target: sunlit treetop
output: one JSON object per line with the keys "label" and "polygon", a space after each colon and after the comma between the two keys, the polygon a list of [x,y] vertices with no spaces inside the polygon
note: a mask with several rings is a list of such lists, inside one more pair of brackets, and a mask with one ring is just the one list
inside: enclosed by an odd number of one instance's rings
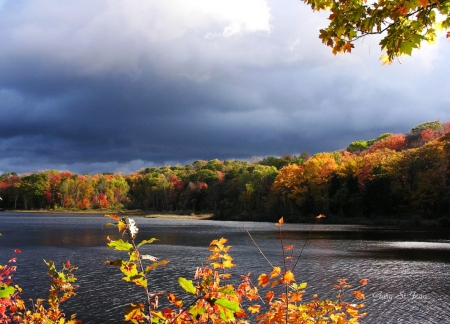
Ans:
{"label": "sunlit treetop", "polygon": [[450,0],[380,0],[376,1],[350,0],[302,0],[314,10],[327,10],[331,12],[329,18],[330,22],[328,27],[320,30],[320,38],[324,44],[332,48],[334,54],[352,51],[354,41],[365,36],[379,34],[383,36],[380,42],[381,49],[386,52],[381,58],[382,64],[391,63],[395,59],[405,54],[410,55],[414,48],[419,48],[422,42],[431,43],[435,41],[437,32],[446,32],[446,36],[450,39]]}

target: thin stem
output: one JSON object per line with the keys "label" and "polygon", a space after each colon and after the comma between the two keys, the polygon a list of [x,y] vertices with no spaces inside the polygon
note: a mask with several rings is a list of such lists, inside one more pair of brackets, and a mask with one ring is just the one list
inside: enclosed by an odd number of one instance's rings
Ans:
{"label": "thin stem", "polygon": [[[286,265],[286,261],[284,245],[283,240],[282,232],[281,228],[282,224],[280,222],[279,226],[279,230],[280,240],[282,250],[283,262],[284,272],[285,274],[287,270]],[[288,284],[284,284],[285,288],[286,311],[285,318],[286,323],[288,323],[288,311],[289,307],[288,292]]]}
{"label": "thin stem", "polygon": [[264,258],[269,264],[272,268],[272,269],[276,269],[275,268],[273,265],[265,255],[254,240],[252,236],[246,227],[244,225],[244,228],[254,244],[260,253],[262,254]]}
{"label": "thin stem", "polygon": [[284,246],[282,233],[281,226],[282,226],[280,223],[279,230],[280,240],[282,251],[283,261],[284,271],[285,273],[287,269],[286,266],[286,260]]}
{"label": "thin stem", "polygon": [[314,223],[309,232],[308,236],[305,241],[303,245],[299,255],[292,269],[292,271],[294,270],[298,263],[301,257],[305,247],[310,238],[312,232],[319,219],[321,219],[318,217],[323,215],[319,215],[316,219],[315,223]]}
{"label": "thin stem", "polygon": [[[141,272],[143,273],[144,279],[147,279],[142,262],[141,255],[135,243],[135,241],[128,227],[127,229],[127,233],[131,239],[131,242],[133,246],[134,250],[138,252],[138,264]],[[149,315],[149,323],[153,322],[152,321],[151,304],[151,299],[150,294],[148,289],[148,285],[144,288],[146,293],[147,301],[147,311]]]}

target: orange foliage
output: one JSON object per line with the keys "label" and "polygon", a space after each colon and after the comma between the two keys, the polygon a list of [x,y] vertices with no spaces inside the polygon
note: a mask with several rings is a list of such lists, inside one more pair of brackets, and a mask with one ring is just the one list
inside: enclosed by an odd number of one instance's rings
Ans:
{"label": "orange foliage", "polygon": [[391,149],[385,148],[378,150],[363,155],[361,165],[359,169],[357,169],[355,175],[358,179],[358,183],[361,187],[365,186],[366,181],[370,181],[384,172],[386,172],[386,167],[388,166],[389,162],[395,159],[397,155],[396,151]]}
{"label": "orange foliage", "polygon": [[368,153],[372,153],[378,150],[387,149],[398,151],[404,148],[406,143],[406,136],[403,134],[395,134],[374,143],[366,152]]}

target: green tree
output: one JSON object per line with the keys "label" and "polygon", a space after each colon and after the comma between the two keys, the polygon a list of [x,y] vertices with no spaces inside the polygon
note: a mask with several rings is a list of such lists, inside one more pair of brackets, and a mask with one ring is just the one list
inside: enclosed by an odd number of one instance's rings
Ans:
{"label": "green tree", "polygon": [[411,133],[420,133],[424,130],[427,130],[440,131],[443,127],[439,119],[435,121],[429,121],[415,126],[411,129]]}
{"label": "green tree", "polygon": [[320,38],[324,44],[332,48],[334,54],[342,52],[351,52],[354,42],[358,39],[370,35],[379,34],[383,37],[379,43],[382,50],[387,52],[381,57],[383,64],[390,63],[396,58],[404,54],[411,55],[412,50],[420,47],[422,42],[434,42],[437,30],[447,31],[447,38],[450,37],[450,0],[377,0],[368,2],[364,0],[302,0],[314,10],[327,10],[331,11],[329,18],[330,22],[327,28],[320,30]]}
{"label": "green tree", "polygon": [[46,175],[42,173],[36,173],[26,176],[22,177],[20,184],[20,190],[23,200],[24,205],[24,209],[28,209],[29,202],[32,206],[37,205],[42,205],[43,201],[44,192],[47,188],[47,184],[48,184]]}
{"label": "green tree", "polygon": [[355,152],[367,150],[369,146],[366,140],[359,140],[357,141],[351,142],[347,148],[347,151],[350,152]]}

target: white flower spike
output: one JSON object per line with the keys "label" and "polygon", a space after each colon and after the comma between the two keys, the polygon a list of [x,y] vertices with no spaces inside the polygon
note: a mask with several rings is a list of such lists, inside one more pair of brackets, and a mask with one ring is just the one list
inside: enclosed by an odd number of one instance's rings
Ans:
{"label": "white flower spike", "polygon": [[128,221],[129,231],[133,239],[135,238],[137,234],[139,229],[137,227],[134,220],[130,218]]}

